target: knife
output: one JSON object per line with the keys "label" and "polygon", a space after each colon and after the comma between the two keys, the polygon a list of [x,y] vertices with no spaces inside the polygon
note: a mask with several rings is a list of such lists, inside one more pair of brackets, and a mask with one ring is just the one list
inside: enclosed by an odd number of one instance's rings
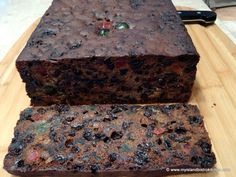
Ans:
{"label": "knife", "polygon": [[213,24],[215,21],[217,17],[217,14],[215,12],[211,11],[198,11],[184,10],[180,10],[182,11],[177,11],[183,21],[183,22],[188,23],[202,23],[207,25],[209,24]]}

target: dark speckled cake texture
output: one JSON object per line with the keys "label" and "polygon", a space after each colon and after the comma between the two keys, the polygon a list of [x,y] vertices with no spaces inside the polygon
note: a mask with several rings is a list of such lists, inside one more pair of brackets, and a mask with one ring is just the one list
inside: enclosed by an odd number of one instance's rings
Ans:
{"label": "dark speckled cake texture", "polygon": [[111,174],[114,176],[126,175],[124,176],[151,176],[159,174],[172,174],[166,172],[165,168],[212,168],[216,162],[215,156],[211,149],[211,143],[204,125],[202,116],[200,115],[197,107],[189,104],[166,104],[164,105],[87,105],[78,106],[56,105],[45,107],[35,107],[25,109],[21,114],[14,131],[14,136],[4,161],[4,168],[10,173],[17,175],[31,176],[38,175],[67,175],[72,174],[76,175],[89,176],[92,174],[100,175]]}
{"label": "dark speckled cake texture", "polygon": [[196,72],[196,66],[199,60],[199,56],[180,18],[176,12],[175,8],[170,0],[111,0],[107,1],[101,0],[55,0],[42,18],[16,62],[16,66],[23,80],[26,84],[26,89],[31,101],[32,105],[45,105],[67,103],[72,105],[96,103],[144,103],[167,102],[185,102],[189,99]]}

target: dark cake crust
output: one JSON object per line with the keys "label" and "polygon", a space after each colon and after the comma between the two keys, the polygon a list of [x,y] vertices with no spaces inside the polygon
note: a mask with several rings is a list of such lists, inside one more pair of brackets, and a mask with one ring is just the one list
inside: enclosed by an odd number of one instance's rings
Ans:
{"label": "dark cake crust", "polygon": [[159,174],[173,174],[164,170],[167,168],[212,168],[216,162],[215,156],[211,149],[211,143],[203,123],[203,118],[200,114],[196,106],[185,104],[170,104],[168,105],[151,105],[147,106],[135,105],[88,105],[78,106],[56,105],[48,107],[37,107],[24,109],[21,114],[14,131],[14,137],[4,161],[4,168],[11,174],[27,176],[42,175],[57,175],[70,174],[86,176],[91,176],[95,173],[99,176],[108,175],[112,173],[113,176],[125,175],[126,176],[150,176]]}
{"label": "dark cake crust", "polygon": [[26,89],[33,105],[45,105],[67,103],[74,105],[80,104],[103,103],[144,103],[167,102],[185,102],[189,99],[196,72],[196,66],[199,60],[198,54],[182,22],[170,0],[163,1],[159,0],[111,0],[107,1],[99,0],[81,0],[77,1],[67,0],[56,0],[47,11],[29,40],[26,46],[16,61],[16,65],[24,82],[26,82]]}

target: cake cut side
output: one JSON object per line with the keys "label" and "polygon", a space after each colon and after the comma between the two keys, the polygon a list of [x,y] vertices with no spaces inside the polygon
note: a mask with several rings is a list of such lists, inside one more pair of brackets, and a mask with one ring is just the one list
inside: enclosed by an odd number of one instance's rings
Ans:
{"label": "cake cut side", "polygon": [[184,168],[188,169],[207,168],[212,168],[216,162],[216,158],[211,148],[211,143],[203,122],[203,117],[201,116],[197,107],[189,104],[166,104],[164,105],[151,105],[147,106],[137,105],[86,105],[78,106],[56,105],[45,107],[39,107],[27,108],[22,112],[15,128],[14,135],[7,154],[4,161],[4,168],[10,173],[16,175],[30,176],[39,175],[83,175],[87,176],[95,173],[99,175],[111,174],[115,176],[126,175],[132,176],[166,175],[173,173],[167,172],[165,168],[174,169]]}

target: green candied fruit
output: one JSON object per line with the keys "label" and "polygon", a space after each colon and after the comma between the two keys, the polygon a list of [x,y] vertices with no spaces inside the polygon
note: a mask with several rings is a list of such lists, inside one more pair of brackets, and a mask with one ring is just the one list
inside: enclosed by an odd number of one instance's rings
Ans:
{"label": "green candied fruit", "polygon": [[129,111],[128,109],[125,113],[128,115],[131,115],[135,113],[133,111],[129,109]]}
{"label": "green candied fruit", "polygon": [[134,134],[130,132],[127,134],[127,139],[133,141],[135,140]]}
{"label": "green candied fruit", "polygon": [[120,22],[116,24],[115,29],[121,30],[125,29],[129,29],[130,28],[128,24],[125,22]]}
{"label": "green candied fruit", "polygon": [[31,118],[33,110],[32,108],[27,108],[21,113],[20,118],[22,120],[27,120]]}
{"label": "green candied fruit", "polygon": [[59,127],[61,123],[61,122],[60,118],[55,116],[52,122],[53,127]]}
{"label": "green candied fruit", "polygon": [[41,134],[47,132],[49,129],[49,125],[47,121],[42,121],[38,122],[35,126],[37,127],[35,127],[38,134]]}
{"label": "green candied fruit", "polygon": [[126,144],[122,144],[120,149],[122,153],[123,152],[130,152],[131,151],[131,147],[130,146]]}
{"label": "green candied fruit", "polygon": [[90,110],[95,110],[96,109],[96,105],[90,105],[89,108],[90,106]]}
{"label": "green candied fruit", "polygon": [[95,152],[93,153],[92,154],[92,155],[96,161],[101,161],[102,159],[102,157],[98,156]]}
{"label": "green candied fruit", "polygon": [[99,36],[103,36],[104,37],[108,36],[110,30],[108,29],[99,29],[98,34]]}

